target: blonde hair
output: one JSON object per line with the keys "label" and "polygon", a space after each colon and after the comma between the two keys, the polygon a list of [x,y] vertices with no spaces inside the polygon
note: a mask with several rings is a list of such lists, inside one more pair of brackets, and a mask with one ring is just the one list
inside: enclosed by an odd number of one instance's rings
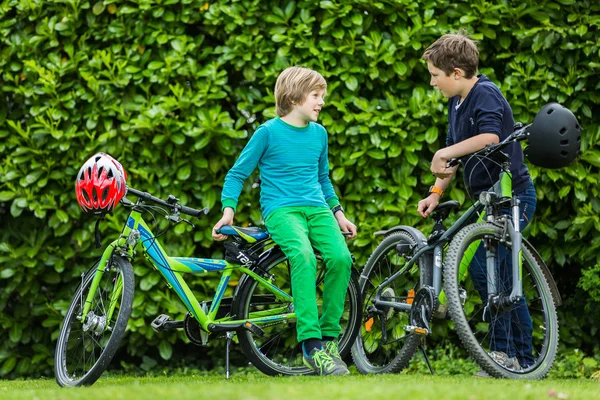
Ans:
{"label": "blonde hair", "polygon": [[465,78],[469,79],[474,76],[477,72],[479,61],[479,53],[476,42],[468,37],[467,33],[461,30],[457,32],[444,35],[437,40],[426,49],[422,57],[425,61],[429,61],[437,68],[445,72],[448,77],[456,68],[462,69],[465,73]]}
{"label": "blonde hair", "polygon": [[305,101],[308,94],[315,90],[326,90],[327,84],[322,75],[315,71],[307,68],[295,66],[285,69],[278,77],[275,86],[274,92],[276,104],[276,112],[281,117],[287,115],[292,111],[294,104],[301,104]]}

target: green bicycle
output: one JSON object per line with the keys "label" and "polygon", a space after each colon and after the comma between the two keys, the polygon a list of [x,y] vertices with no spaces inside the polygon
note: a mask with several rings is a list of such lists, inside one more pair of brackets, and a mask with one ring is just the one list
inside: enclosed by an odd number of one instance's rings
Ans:
{"label": "green bicycle", "polygon": [[[138,197],[136,204],[123,197],[120,203],[132,209],[119,237],[107,246],[98,262],[85,274],[66,313],[59,335],[55,355],[55,375],[59,386],[74,386],[91,385],[102,375],[117,351],[126,329],[133,303],[135,285],[132,264],[136,246],[140,245],[146,256],[180,298],[188,312],[182,321],[173,321],[169,316],[161,315],[152,322],[152,327],[158,331],[176,328],[183,329],[193,345],[205,345],[210,340],[224,335],[227,339],[226,367],[229,378],[229,349],[233,334],[237,333],[242,350],[254,366],[268,375],[289,375],[310,374],[311,370],[303,365],[301,347],[296,339],[295,321],[289,264],[285,256],[266,231],[259,228],[222,227],[222,232],[234,239],[226,244],[225,260],[182,257],[174,257],[166,254],[156,237],[142,217],[143,212],[157,209],[157,205],[164,211],[167,219],[172,223],[187,222],[180,214],[201,217],[207,213],[207,209],[200,210],[180,205],[177,198],[171,196],[165,201],[129,187],[126,193]],[[348,353],[359,328],[361,303],[360,292],[356,276],[352,276],[348,288],[344,313],[341,320],[342,333],[339,339],[339,347],[342,357]],[[204,274],[210,272],[221,272],[221,280],[211,301],[198,301],[186,283],[183,273]],[[223,298],[224,293],[232,274],[237,271],[242,273],[232,298]],[[325,268],[320,267],[316,282],[318,303],[322,297]]]}

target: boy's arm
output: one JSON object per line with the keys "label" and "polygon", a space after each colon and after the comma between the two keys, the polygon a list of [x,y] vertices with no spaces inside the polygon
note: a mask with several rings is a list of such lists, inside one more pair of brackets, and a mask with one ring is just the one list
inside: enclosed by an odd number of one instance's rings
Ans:
{"label": "boy's arm", "polygon": [[[324,131],[323,149],[320,156],[318,174],[320,184],[326,201],[331,209],[340,205],[338,196],[336,195],[329,177],[328,152],[327,134]],[[347,232],[351,233],[345,237],[349,239],[357,237],[357,229],[355,225],[346,218],[342,208],[335,210],[334,216],[336,219],[340,228],[343,232]]]}
{"label": "boy's arm", "polygon": [[439,152],[439,157],[446,161],[455,158],[461,157],[475,152],[489,145],[499,143],[499,137],[497,134],[489,133],[480,133],[480,134],[453,145],[441,149],[436,152],[436,156]]}
{"label": "boy's arm", "polygon": [[328,205],[330,209],[340,204],[339,198],[335,193],[334,189],[329,177],[328,152],[327,134],[325,132],[324,137],[324,142],[323,149],[319,158],[318,175],[319,182],[321,186],[323,194]]}
{"label": "boy's arm", "polygon": [[242,189],[245,179],[254,171],[268,144],[268,133],[267,128],[259,127],[255,132],[235,163],[226,176],[223,187],[221,198],[222,206],[222,211],[229,206],[235,213],[238,202],[238,199]]}
{"label": "boy's arm", "polygon": [[[446,168],[446,164],[450,159],[464,156],[480,150],[489,145],[499,143],[502,130],[502,123],[504,112],[504,104],[503,99],[494,92],[489,92],[484,95],[479,95],[474,101],[477,105],[473,111],[476,127],[478,134],[466,140],[454,144],[451,139],[451,135],[447,135],[447,147],[437,151],[432,161],[431,171],[439,178],[446,178],[451,176],[455,172]],[[450,101],[449,107],[453,106]]]}

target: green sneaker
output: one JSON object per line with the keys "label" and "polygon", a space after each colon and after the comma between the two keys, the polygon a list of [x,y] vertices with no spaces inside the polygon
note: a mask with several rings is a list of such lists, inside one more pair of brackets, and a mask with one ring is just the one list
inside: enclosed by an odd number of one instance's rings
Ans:
{"label": "green sneaker", "polygon": [[346,363],[342,360],[340,355],[337,341],[328,341],[330,340],[322,342],[324,347],[325,352],[329,355],[338,366],[348,370],[348,367]]}
{"label": "green sneaker", "polygon": [[303,358],[303,363],[309,368],[313,370],[316,374],[321,376],[332,375],[346,375],[350,373],[347,368],[337,364],[329,354],[323,349],[313,349],[307,358],[305,355]]}

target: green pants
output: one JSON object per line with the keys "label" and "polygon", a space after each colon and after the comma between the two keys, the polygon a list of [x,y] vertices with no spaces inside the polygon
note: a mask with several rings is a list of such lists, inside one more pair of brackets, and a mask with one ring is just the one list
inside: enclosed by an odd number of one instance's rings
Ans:
{"label": "green pants", "polygon": [[[335,218],[330,210],[324,207],[284,207],[271,212],[266,219],[265,224],[274,241],[278,244],[290,262],[292,294],[297,321],[297,338],[299,342],[308,339],[320,339],[324,336],[338,337],[341,331],[340,322],[343,312],[347,289],[350,277],[352,262],[351,255]],[[326,267],[322,303],[322,314],[319,319],[316,295],[316,283],[317,265],[313,247],[319,251],[323,257]]]}

